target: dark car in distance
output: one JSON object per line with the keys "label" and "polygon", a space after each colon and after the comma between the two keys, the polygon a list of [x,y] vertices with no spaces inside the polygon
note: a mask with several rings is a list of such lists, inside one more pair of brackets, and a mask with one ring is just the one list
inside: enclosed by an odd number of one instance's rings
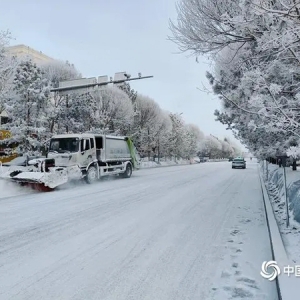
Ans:
{"label": "dark car in distance", "polygon": [[234,158],[232,161],[232,169],[239,168],[246,169],[246,161],[243,159],[245,158],[239,157],[238,158]]}

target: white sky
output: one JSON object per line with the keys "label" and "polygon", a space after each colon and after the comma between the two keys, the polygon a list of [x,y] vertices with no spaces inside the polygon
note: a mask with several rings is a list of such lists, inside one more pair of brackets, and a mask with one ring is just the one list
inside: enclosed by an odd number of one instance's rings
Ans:
{"label": "white sky", "polygon": [[25,44],[54,58],[71,61],[85,77],[96,77],[100,75],[113,76],[115,72],[125,71],[135,77],[140,71],[144,75],[153,75],[155,78],[131,82],[131,86],[139,92],[152,98],[164,109],[174,112],[183,113],[183,117],[186,122],[197,124],[206,135],[212,134],[221,138],[226,136],[233,137],[230,131],[226,130],[224,125],[215,121],[214,110],[220,108],[220,102],[215,96],[199,91],[196,87],[209,86],[204,73],[209,69],[209,62],[203,57],[197,64],[194,57],[188,57],[188,53],[180,55],[176,45],[166,39],[170,33],[168,25],[169,18],[176,19],[175,0],[89,0],[83,1],[75,0],[54,0],[50,1],[40,0],[15,0],[13,1],[2,1],[0,16],[2,30],[9,29],[15,39],[11,44]]}

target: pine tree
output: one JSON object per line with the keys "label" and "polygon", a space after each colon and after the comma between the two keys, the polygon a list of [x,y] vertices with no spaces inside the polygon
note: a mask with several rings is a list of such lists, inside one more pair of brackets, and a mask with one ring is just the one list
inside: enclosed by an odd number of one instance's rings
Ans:
{"label": "pine tree", "polygon": [[21,62],[17,68],[13,84],[14,95],[9,99],[7,108],[11,121],[8,128],[12,131],[13,141],[19,145],[19,150],[23,152],[28,152],[39,149],[47,137],[47,124],[46,115],[48,103],[49,89],[49,83],[47,79],[43,78],[43,72],[30,60]]}

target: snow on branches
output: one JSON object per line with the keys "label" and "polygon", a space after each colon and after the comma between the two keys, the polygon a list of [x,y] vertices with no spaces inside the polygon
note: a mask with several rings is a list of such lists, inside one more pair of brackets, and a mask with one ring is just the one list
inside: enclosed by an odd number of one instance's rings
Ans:
{"label": "snow on branches", "polygon": [[157,102],[149,97],[139,94],[134,90],[127,83],[121,86],[106,86],[102,88],[84,92],[77,91],[68,93],[51,92],[51,88],[57,88],[61,81],[77,79],[82,77],[78,70],[71,64],[67,62],[55,61],[38,65],[29,60],[22,61],[9,57],[5,51],[5,35],[0,32],[0,113],[4,110],[8,114],[9,122],[2,127],[11,131],[11,137],[1,141],[2,144],[11,145],[17,145],[17,151],[21,153],[30,153],[43,151],[52,135],[56,134],[90,132],[117,135],[130,135],[142,157],[155,158],[168,157],[176,159],[183,158],[190,159],[199,154],[204,148],[209,150],[212,156],[219,158],[229,156],[236,152],[234,146],[229,140],[218,143],[210,143],[208,139],[195,124],[185,124],[181,114],[168,112],[161,109]]}
{"label": "snow on branches", "polygon": [[40,147],[44,136],[47,130],[46,115],[50,90],[49,85],[49,81],[43,77],[43,73],[35,64],[30,61],[25,61],[20,63],[16,70],[13,85],[14,95],[13,93],[7,102],[6,109],[8,111],[11,121],[9,124],[9,128],[12,134],[14,141],[18,143],[21,150],[27,152]]}
{"label": "snow on branches", "polygon": [[169,23],[172,33],[171,40],[177,43],[182,51],[190,51],[195,55],[208,55],[213,59],[215,68],[212,73],[208,73],[207,77],[214,93],[218,95],[224,104],[223,110],[215,113],[219,121],[228,126],[241,141],[247,145],[252,152],[262,156],[272,155],[279,151],[287,151],[296,141],[300,140],[300,107],[299,103],[300,73],[300,38],[299,34],[300,26],[300,3],[296,1],[284,0],[280,1],[242,0],[237,1],[223,0],[181,0],[178,6],[178,21]]}

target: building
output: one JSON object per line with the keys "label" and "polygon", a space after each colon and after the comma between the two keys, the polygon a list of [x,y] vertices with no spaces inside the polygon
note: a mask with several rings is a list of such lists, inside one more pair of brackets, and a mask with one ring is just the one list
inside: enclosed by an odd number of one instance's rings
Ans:
{"label": "building", "polygon": [[[52,58],[41,52],[22,44],[18,45],[6,47],[6,50],[8,54],[20,60],[24,59],[26,60],[30,59],[35,63],[38,65],[42,65],[40,64],[51,62],[56,60]],[[4,110],[0,114],[0,127],[6,123],[7,123],[8,119],[7,114]]]}
{"label": "building", "polygon": [[40,51],[38,51],[25,45],[21,44],[22,45],[18,45],[6,47],[7,52],[14,57],[15,57],[19,59],[30,59],[35,63],[38,65],[44,63],[54,61],[56,60],[46,55]]}

